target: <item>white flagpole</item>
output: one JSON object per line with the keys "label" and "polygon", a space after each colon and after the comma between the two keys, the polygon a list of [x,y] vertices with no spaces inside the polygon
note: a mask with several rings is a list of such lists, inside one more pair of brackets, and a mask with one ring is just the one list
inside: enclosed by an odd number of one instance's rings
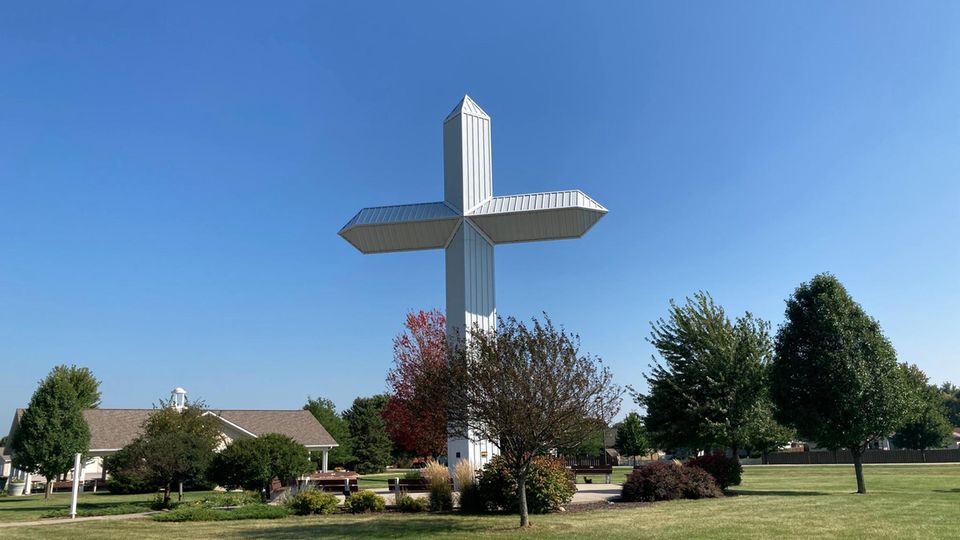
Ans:
{"label": "white flagpole", "polygon": [[76,453],[72,488],[72,492],[70,510],[70,518],[72,519],[76,517],[77,500],[78,496],[80,477],[82,473],[81,468],[81,453]]}

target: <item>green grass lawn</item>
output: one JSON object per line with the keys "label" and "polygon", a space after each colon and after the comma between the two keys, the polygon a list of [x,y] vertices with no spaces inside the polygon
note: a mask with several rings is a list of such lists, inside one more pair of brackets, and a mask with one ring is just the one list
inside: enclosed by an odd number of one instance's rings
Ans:
{"label": "green grass lawn", "polygon": [[[53,493],[48,500],[45,500],[42,493],[23,497],[0,497],[0,522],[19,521],[41,519],[54,512],[69,511],[70,492]],[[119,495],[112,495],[106,492],[98,493],[83,493],[79,495],[77,508],[79,516],[109,513],[129,513],[150,511],[150,505],[154,500],[155,494]],[[189,492],[184,494],[184,501],[199,499],[209,495],[209,491]],[[172,499],[177,500],[176,493]]]}
{"label": "green grass lawn", "polygon": [[397,477],[401,478],[414,469],[391,469],[390,471],[383,473],[361,475],[358,479],[358,485],[360,489],[368,489],[387,488],[388,484],[388,479],[397,478]]}
{"label": "green grass lawn", "polygon": [[[746,467],[743,484],[735,490],[736,495],[720,499],[658,503],[626,509],[532,516],[533,530],[517,531],[517,516],[402,515],[360,516],[341,515],[211,523],[159,523],[148,520],[84,523],[80,524],[0,529],[0,536],[13,538],[60,537],[78,538],[133,537],[143,540],[177,537],[200,538],[230,537],[239,538],[361,537],[368,538],[461,538],[467,534],[487,538],[659,538],[758,538],[791,537],[861,538],[868,537],[926,538],[955,538],[960,520],[960,464],[941,465],[865,465],[868,495],[856,495],[852,466]],[[13,498],[0,498],[0,513],[9,506],[24,504]]]}

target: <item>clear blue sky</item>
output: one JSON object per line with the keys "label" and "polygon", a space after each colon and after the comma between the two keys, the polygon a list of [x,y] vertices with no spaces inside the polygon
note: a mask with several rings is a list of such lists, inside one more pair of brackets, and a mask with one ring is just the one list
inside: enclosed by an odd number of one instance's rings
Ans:
{"label": "clear blue sky", "polygon": [[493,117],[494,185],[498,195],[580,187],[611,211],[583,240],[497,247],[496,256],[498,312],[527,318],[544,310],[583,338],[584,348],[607,359],[620,384],[640,385],[653,351],[645,341],[650,321],[664,314],[669,300],[707,289],[732,315],[749,310],[780,325],[786,298],[799,283],[822,271],[834,272],[882,326],[903,360],[919,364],[935,381],[960,381],[960,5],[953,2],[580,3],[266,2],[116,2],[6,2],[0,26],[0,423],[28,401],[37,381],[57,362],[90,366],[103,381],[104,407],[146,407],[178,385],[218,408],[297,408],[308,395],[331,397],[343,409],[356,396],[381,392],[391,359],[391,342],[408,310],[443,306],[443,252],[362,256],[335,233],[360,207],[441,199],[442,189],[441,120],[466,92]]}

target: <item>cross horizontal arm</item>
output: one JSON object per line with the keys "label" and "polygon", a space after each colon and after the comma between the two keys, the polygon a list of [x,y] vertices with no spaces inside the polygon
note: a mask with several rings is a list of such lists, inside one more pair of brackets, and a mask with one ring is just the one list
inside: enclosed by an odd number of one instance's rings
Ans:
{"label": "cross horizontal arm", "polygon": [[496,244],[518,242],[578,238],[584,234],[601,218],[607,213],[607,209],[579,190],[541,193],[497,197],[493,197],[467,213],[467,218],[478,227]]}
{"label": "cross horizontal arm", "polygon": [[435,202],[404,205],[367,208],[362,209],[339,231],[340,235],[364,254],[443,248],[451,237],[462,217],[444,202]]}

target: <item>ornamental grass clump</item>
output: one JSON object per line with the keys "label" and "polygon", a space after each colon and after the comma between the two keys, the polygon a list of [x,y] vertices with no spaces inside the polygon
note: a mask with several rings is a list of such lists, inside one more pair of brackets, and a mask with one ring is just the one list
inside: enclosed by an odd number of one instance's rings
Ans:
{"label": "ornamental grass clump", "polygon": [[448,468],[435,461],[430,461],[422,472],[423,477],[427,479],[430,489],[429,502],[430,510],[435,512],[442,511],[450,511],[453,507],[453,497]]}
{"label": "ornamental grass clump", "polygon": [[476,473],[471,463],[465,459],[461,459],[456,465],[454,469],[455,482],[459,490],[459,506],[461,511],[465,513],[480,513],[485,511],[485,503],[476,480]]}

